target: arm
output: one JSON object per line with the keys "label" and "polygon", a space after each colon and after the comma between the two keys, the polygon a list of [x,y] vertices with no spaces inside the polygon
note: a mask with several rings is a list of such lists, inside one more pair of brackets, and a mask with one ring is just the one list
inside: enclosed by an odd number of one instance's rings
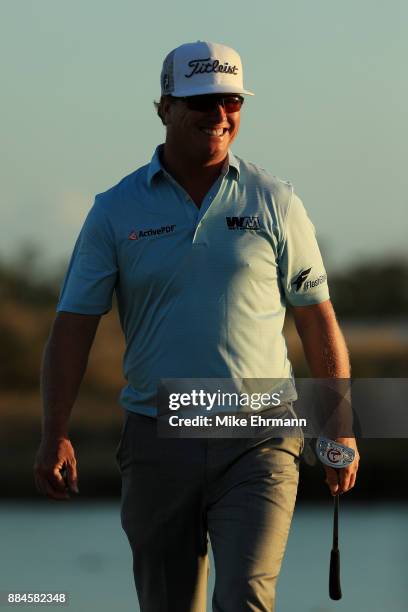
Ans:
{"label": "arm", "polygon": [[71,411],[79,390],[80,385],[86,369],[89,354],[100,319],[100,315],[85,315],[66,312],[60,312],[56,318],[44,352],[41,375],[41,388],[43,403],[42,438],[34,466],[34,476],[37,488],[44,495],[57,500],[69,499],[69,495],[65,488],[65,484],[60,472],[62,467],[66,466],[68,487],[71,491],[78,492],[75,453],[69,439],[68,426]]}
{"label": "arm", "polygon": [[[329,299],[319,304],[293,307],[293,311],[296,327],[301,340],[307,361],[313,377],[318,378],[350,378],[350,367],[348,353],[344,338],[336,319],[333,307]],[[354,487],[359,461],[359,455],[356,444],[355,438],[338,438],[335,440],[352,448],[356,451],[356,457],[353,463],[348,467],[338,470],[325,466],[326,474],[326,481],[332,494],[343,493]]]}
{"label": "arm", "polygon": [[350,378],[350,371],[349,356],[344,338],[337,321],[331,301],[327,300],[319,304],[292,307],[296,328],[301,339],[306,358],[312,375],[316,378]]}

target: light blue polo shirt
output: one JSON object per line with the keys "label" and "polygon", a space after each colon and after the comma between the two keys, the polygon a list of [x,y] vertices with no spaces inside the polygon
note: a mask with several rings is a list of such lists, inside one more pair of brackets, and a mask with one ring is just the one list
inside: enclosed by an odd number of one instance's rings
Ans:
{"label": "light blue polo shirt", "polygon": [[104,314],[112,308],[112,294],[116,291],[120,320],[125,336],[124,374],[128,383],[121,392],[121,403],[125,409],[151,416],[157,415],[156,398],[158,380],[165,378],[234,378],[291,379],[292,372],[282,331],[285,314],[285,304],[304,305],[319,303],[329,298],[326,275],[312,225],[291,184],[280,180],[260,168],[229,153],[224,169],[198,209],[186,192],[162,167],[158,147],[150,163],[135,171],[109,190],[97,196],[78,237],[61,292],[57,310],[87,314]]}

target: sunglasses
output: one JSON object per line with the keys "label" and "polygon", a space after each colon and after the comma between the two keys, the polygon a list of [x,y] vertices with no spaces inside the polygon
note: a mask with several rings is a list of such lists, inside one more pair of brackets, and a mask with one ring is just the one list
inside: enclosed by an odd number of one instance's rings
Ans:
{"label": "sunglasses", "polygon": [[224,95],[211,94],[207,95],[201,95],[175,98],[185,102],[189,110],[201,112],[208,112],[212,111],[220,105],[223,107],[226,113],[231,113],[238,112],[241,108],[244,102],[244,97],[237,95]]}

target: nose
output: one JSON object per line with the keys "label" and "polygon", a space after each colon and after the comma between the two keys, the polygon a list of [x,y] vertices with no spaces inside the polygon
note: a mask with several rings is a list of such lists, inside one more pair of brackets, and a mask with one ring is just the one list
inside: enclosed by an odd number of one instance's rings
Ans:
{"label": "nose", "polygon": [[218,117],[216,118],[222,121],[227,118],[227,114],[225,110],[223,101],[218,101],[214,106],[212,110],[212,115]]}

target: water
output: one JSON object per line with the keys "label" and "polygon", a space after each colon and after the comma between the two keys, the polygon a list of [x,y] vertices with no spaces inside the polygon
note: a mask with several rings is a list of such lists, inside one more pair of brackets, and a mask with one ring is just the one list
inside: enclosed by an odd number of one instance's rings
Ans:
{"label": "water", "polygon": [[[3,503],[0,509],[0,531],[1,553],[0,591],[13,590],[34,592],[67,591],[71,598],[69,608],[47,605],[46,610],[69,610],[73,612],[138,612],[131,568],[131,554],[126,537],[121,528],[119,517],[119,503],[31,503]],[[332,514],[330,500],[326,507],[302,506],[297,508],[292,525],[287,551],[278,585],[278,600],[276,612],[404,612],[408,607],[407,505],[370,505],[357,506],[346,495],[341,504],[340,542],[341,548],[343,600],[333,603],[328,596],[328,564],[330,551]],[[209,584],[209,612],[214,579],[212,571]],[[37,610],[45,607],[32,605],[24,608]]]}

